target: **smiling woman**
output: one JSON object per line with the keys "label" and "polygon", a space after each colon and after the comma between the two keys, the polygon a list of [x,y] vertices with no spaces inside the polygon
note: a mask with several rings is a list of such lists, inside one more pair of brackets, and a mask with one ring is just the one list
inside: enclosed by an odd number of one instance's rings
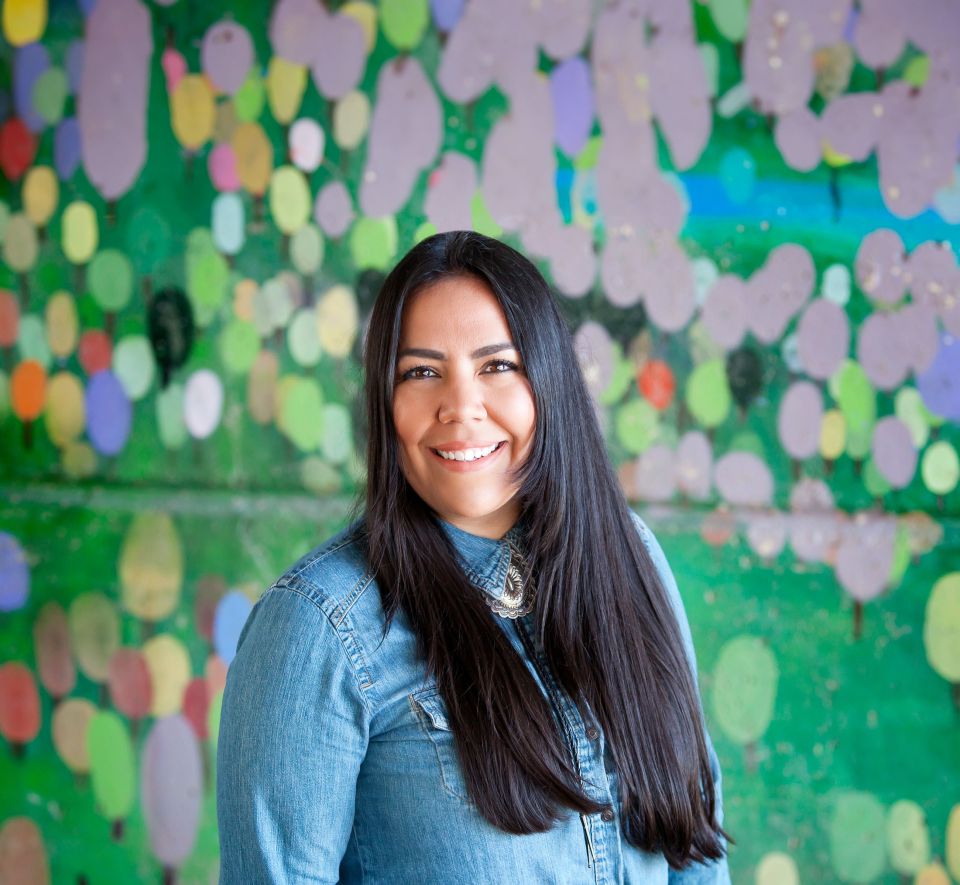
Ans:
{"label": "smiling woman", "polygon": [[656,539],[627,505],[611,468],[567,328],[539,271],[514,249],[476,233],[454,232],[431,237],[412,249],[386,279],[369,320],[365,358],[368,438],[365,512],[353,524],[294,563],[262,597],[249,616],[228,674],[219,735],[217,788],[222,882],[566,883],[728,882],[719,769],[700,706],[691,638],[678,588]]}
{"label": "smiling woman", "polygon": [[520,513],[518,471],[530,452],[535,421],[533,395],[504,314],[489,287],[471,275],[444,277],[416,294],[404,308],[393,403],[393,419],[400,452],[401,469],[413,489],[439,517],[465,531],[493,539],[501,538],[517,521]]}

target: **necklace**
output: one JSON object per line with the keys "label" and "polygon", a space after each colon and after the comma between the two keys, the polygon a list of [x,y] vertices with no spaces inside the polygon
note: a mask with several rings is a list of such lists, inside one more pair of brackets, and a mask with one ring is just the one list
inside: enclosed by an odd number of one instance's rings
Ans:
{"label": "necklace", "polygon": [[510,560],[507,571],[503,595],[498,599],[486,596],[487,603],[495,613],[503,618],[514,619],[527,614],[532,610],[535,593],[535,583],[531,577],[525,584],[522,577],[526,569],[526,560],[514,544],[508,542],[510,550]]}

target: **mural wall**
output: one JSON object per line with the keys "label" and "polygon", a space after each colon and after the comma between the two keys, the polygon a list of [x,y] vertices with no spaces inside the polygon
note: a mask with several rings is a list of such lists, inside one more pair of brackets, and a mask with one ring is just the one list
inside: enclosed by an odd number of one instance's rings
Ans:
{"label": "mural wall", "polygon": [[343,524],[363,479],[359,357],[365,317],[386,271],[417,240],[435,231],[470,227],[506,239],[538,261],[563,303],[623,487],[658,532],[680,581],[697,644],[705,708],[723,766],[735,882],[960,882],[960,275],[956,252],[960,220],[960,3],[869,0],[381,0],[191,3],[186,0],[7,0],[2,9],[0,113],[0,882],[216,882],[218,868],[213,781],[220,696],[239,631],[255,599],[286,565]]}

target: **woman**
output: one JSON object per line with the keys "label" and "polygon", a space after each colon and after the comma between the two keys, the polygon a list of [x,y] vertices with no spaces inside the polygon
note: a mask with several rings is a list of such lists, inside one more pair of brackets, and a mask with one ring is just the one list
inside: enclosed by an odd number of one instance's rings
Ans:
{"label": "woman", "polygon": [[672,574],[654,537],[627,507],[608,460],[568,331],[539,272],[514,249],[473,232],[435,235],[416,246],[387,277],[370,317],[365,355],[368,432],[366,511],[361,519],[293,565],[256,604],[228,673],[219,737],[217,794],[221,845],[221,882],[500,883],[728,882],[718,764],[701,716],[689,628]]}

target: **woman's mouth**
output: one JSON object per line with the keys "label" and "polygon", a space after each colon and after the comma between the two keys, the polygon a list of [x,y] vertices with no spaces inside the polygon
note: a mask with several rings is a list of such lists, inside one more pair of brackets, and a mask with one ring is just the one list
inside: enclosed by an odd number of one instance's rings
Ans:
{"label": "woman's mouth", "polygon": [[446,450],[433,448],[429,450],[447,465],[451,467],[457,466],[478,465],[493,458],[506,444],[505,440],[483,447],[477,447]]}

